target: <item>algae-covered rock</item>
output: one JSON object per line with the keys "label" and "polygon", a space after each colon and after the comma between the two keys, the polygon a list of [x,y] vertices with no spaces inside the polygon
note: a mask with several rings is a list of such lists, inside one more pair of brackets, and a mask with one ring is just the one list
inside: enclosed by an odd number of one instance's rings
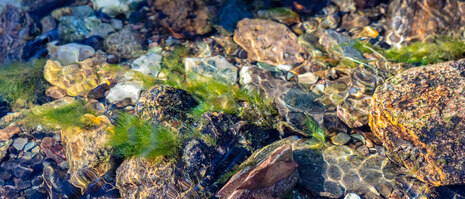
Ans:
{"label": "algae-covered rock", "polygon": [[79,128],[79,127],[63,129],[62,132],[62,142],[65,148],[69,166],[70,182],[75,186],[85,190],[89,184],[94,182],[112,168],[112,162],[109,160],[112,153],[112,149],[107,143],[110,137],[106,129],[112,127],[111,123],[106,116],[102,116],[96,117],[92,115],[84,115],[93,122],[90,128]]}
{"label": "algae-covered rock", "polygon": [[284,25],[270,20],[256,19],[242,19],[237,25],[234,35],[234,41],[247,51],[248,59],[252,61],[260,61],[275,65],[289,65],[294,66],[300,64],[305,60],[304,56],[305,52],[297,42],[297,36],[288,28]]}
{"label": "algae-covered rock", "polygon": [[198,104],[195,100],[190,94],[185,91],[181,89],[177,89],[171,86],[163,85],[161,86],[156,86],[141,94],[136,107],[136,113],[146,120],[155,121],[177,122],[185,120],[187,116],[187,111],[194,107]]}
{"label": "algae-covered rock", "polygon": [[385,147],[392,152],[421,180],[435,186],[464,183],[465,143],[464,137],[465,129],[465,60],[459,60],[409,69],[388,80],[381,86],[377,88],[373,96],[370,113],[370,125],[375,135],[382,140]]}

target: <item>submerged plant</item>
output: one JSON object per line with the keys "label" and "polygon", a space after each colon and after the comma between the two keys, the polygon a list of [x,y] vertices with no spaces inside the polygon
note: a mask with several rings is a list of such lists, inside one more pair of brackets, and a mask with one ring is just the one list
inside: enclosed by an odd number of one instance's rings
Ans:
{"label": "submerged plant", "polygon": [[465,56],[465,40],[459,39],[443,36],[437,38],[431,42],[415,42],[397,49],[398,48],[392,48],[385,50],[375,47],[368,43],[356,42],[354,46],[356,49],[363,53],[376,53],[383,56],[390,61],[408,63],[420,65],[424,65],[438,63],[446,61],[453,60],[461,58]]}
{"label": "submerged plant", "polygon": [[385,52],[385,56],[390,60],[400,62],[404,62],[423,65],[442,62],[457,59],[463,57],[465,52],[465,41],[459,39],[455,39],[444,37],[438,39],[436,39],[435,42],[416,42],[398,49],[390,49]]}
{"label": "submerged plant", "polygon": [[85,114],[92,114],[93,112],[90,108],[86,107],[84,102],[80,101],[75,101],[70,103],[59,106],[52,106],[49,104],[41,106],[37,106],[30,109],[30,112],[27,113],[24,120],[28,125],[32,126],[43,125],[48,128],[52,129],[56,129],[74,127],[78,127],[82,128],[86,127],[88,123],[83,120],[82,119]]}
{"label": "submerged plant", "polygon": [[17,108],[28,107],[37,102],[37,96],[45,94],[45,85],[46,81],[43,77],[43,68],[46,61],[42,59],[26,62],[16,62],[4,65],[0,65],[0,94],[4,99],[10,103],[13,108]]}
{"label": "submerged plant", "polygon": [[111,134],[111,138],[109,144],[115,149],[115,153],[117,156],[126,158],[138,156],[150,158],[154,158],[164,156],[170,157],[175,156],[182,142],[181,138],[177,133],[170,129],[161,125],[155,126],[147,121],[137,116],[126,113],[123,113],[118,119],[117,125],[115,126],[114,130]]}
{"label": "submerged plant", "polygon": [[239,114],[239,109],[238,100],[246,100],[246,96],[244,94],[237,85],[233,85],[224,83],[213,79],[214,78],[204,77],[198,74],[189,74],[197,77],[191,78],[179,87],[185,90],[192,94],[197,98],[200,103],[198,107],[194,108],[192,111],[192,115],[196,118],[206,112],[214,112],[212,111],[223,112],[233,114]]}
{"label": "submerged plant", "polygon": [[305,126],[306,128],[312,136],[318,140],[323,146],[325,142],[325,131],[314,121],[309,117],[307,117],[307,120]]}

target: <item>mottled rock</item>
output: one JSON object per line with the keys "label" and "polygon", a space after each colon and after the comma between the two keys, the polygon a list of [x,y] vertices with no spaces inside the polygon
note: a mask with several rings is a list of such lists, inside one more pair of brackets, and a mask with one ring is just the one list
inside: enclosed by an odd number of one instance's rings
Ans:
{"label": "mottled rock", "polygon": [[69,168],[68,172],[70,175],[70,182],[75,186],[85,190],[89,184],[94,182],[112,168],[113,164],[110,160],[110,157],[112,153],[111,147],[107,143],[111,135],[107,133],[107,128],[112,127],[111,123],[106,116],[102,116],[96,117],[92,115],[87,115],[91,121],[94,121],[90,128],[82,129],[78,127],[66,129],[62,130],[62,142],[66,150],[66,156],[68,160]]}
{"label": "mottled rock", "polygon": [[29,15],[29,14],[23,11],[19,8],[9,5],[5,6],[5,12],[1,12],[0,19],[0,38],[0,63],[11,61],[17,61],[22,60],[23,54],[23,48],[26,44],[29,39],[32,39],[32,37],[39,33],[39,29],[35,25],[34,21]]}
{"label": "mottled rock", "polygon": [[370,114],[370,125],[375,135],[382,140],[385,147],[403,161],[404,165],[413,171],[417,178],[434,186],[465,183],[465,179],[463,173],[465,141],[462,137],[465,130],[465,60],[459,60],[409,69],[387,80],[385,84],[377,88],[373,98]]}
{"label": "mottled rock", "polygon": [[205,34],[211,31],[211,21],[209,17],[209,13],[208,9],[202,0],[174,0],[176,1],[168,0],[150,0],[149,4],[154,6],[155,10],[161,11],[162,14],[165,15],[161,20],[161,25],[170,31],[175,38],[179,38]]}
{"label": "mottled rock", "polygon": [[155,121],[182,121],[186,119],[186,112],[197,105],[197,103],[195,100],[190,94],[183,90],[174,88],[174,87],[163,85],[161,86],[156,86],[141,94],[135,110],[137,114],[144,118],[148,120]]}
{"label": "mottled rock", "polygon": [[46,95],[53,98],[54,99],[60,99],[66,96],[67,96],[67,91],[60,88],[56,86],[53,86],[49,87],[46,91]]}
{"label": "mottled rock", "polygon": [[430,38],[435,35],[447,34],[462,27],[465,23],[465,19],[463,16],[465,12],[465,5],[463,2],[456,0],[394,0],[389,2],[389,8],[385,24],[385,28],[387,31],[385,33],[386,41],[390,44],[399,47],[404,42],[408,42],[416,39],[419,40],[424,40]]}
{"label": "mottled rock", "polygon": [[104,44],[104,49],[108,52],[116,55],[121,58],[132,59],[138,58],[140,55],[145,54],[141,44],[143,40],[143,36],[133,30],[132,26],[128,25],[121,30],[117,32],[111,34],[105,39]]}
{"label": "mottled rock", "polygon": [[91,58],[84,60],[84,61],[69,65],[63,65],[59,62],[51,60],[48,60],[44,68],[44,75],[45,79],[53,85],[58,87],[61,89],[66,90],[69,96],[86,96],[89,92],[91,90],[101,84],[109,81],[112,77],[111,73],[106,73],[102,68],[106,66],[105,57],[98,55],[95,57]]}
{"label": "mottled rock", "polygon": [[193,73],[200,75],[213,78],[213,79],[227,83],[232,84],[236,83],[237,79],[238,72],[238,68],[233,65],[227,61],[224,57],[220,56],[214,56],[216,57],[204,58],[185,58],[184,61],[187,77],[189,80],[189,74]]}
{"label": "mottled rock", "polygon": [[304,57],[305,52],[297,42],[297,36],[288,28],[284,25],[270,20],[256,19],[242,19],[238,24],[234,34],[234,41],[247,51],[248,59],[252,61],[260,61],[275,65],[289,65],[294,66],[304,62],[305,58]]}
{"label": "mottled rock", "polygon": [[45,154],[47,158],[49,158],[53,160],[58,164],[59,164],[66,160],[65,151],[61,144],[57,141],[51,137],[45,137],[42,141],[40,145],[40,147]]}

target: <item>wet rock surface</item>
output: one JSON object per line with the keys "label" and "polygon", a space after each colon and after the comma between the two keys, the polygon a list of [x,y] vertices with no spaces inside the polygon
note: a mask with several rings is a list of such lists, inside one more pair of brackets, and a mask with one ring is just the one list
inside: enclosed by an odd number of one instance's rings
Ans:
{"label": "wet rock surface", "polygon": [[305,59],[305,53],[301,47],[297,43],[297,36],[288,29],[285,25],[268,20],[258,19],[242,19],[238,24],[234,36],[234,41],[247,51],[248,59],[252,61],[260,61],[275,65],[289,65],[293,66],[303,62]]}
{"label": "wet rock surface", "polygon": [[462,16],[465,8],[463,2],[454,0],[450,1],[410,0],[396,0],[390,1],[386,26],[387,31],[385,36],[387,41],[395,45],[399,45],[402,43],[417,39],[422,40],[428,39],[430,36],[429,32],[434,32],[437,34],[443,34],[458,30],[465,22]]}
{"label": "wet rock surface", "polygon": [[[378,199],[389,198],[465,198],[463,174],[463,114],[464,60],[435,65],[420,66],[464,57],[463,1],[453,0],[275,0],[271,1],[221,0],[2,0],[0,4],[0,178],[0,198],[318,198]],[[40,82],[22,81],[24,72],[15,76],[15,61],[46,59],[45,65],[37,66]],[[145,154],[131,155],[112,143],[117,138],[129,144],[140,143]],[[38,98],[20,107],[14,107],[18,98]],[[164,155],[148,158],[146,151],[170,150]],[[124,128],[123,121],[125,116],[141,122]]]}
{"label": "wet rock surface", "polygon": [[465,99],[463,90],[465,82],[464,65],[464,60],[436,64],[410,69],[390,79],[375,91],[370,114],[370,124],[376,136],[382,140],[387,149],[397,154],[398,158],[422,180],[435,186],[452,184],[463,183],[462,152],[464,148],[460,138],[465,128],[463,110]]}
{"label": "wet rock surface", "polygon": [[2,38],[0,41],[0,63],[11,61],[15,61],[22,60],[23,58],[24,47],[29,39],[38,34],[40,30],[38,28],[28,13],[23,11],[15,6],[7,5],[4,12],[1,13],[0,18],[1,23],[0,28],[0,37]]}

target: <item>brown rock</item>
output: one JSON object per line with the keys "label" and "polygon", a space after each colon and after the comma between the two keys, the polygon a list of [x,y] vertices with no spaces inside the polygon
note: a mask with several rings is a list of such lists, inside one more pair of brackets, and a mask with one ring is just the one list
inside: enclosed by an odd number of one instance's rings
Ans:
{"label": "brown rock", "polygon": [[207,33],[211,31],[211,21],[208,16],[209,14],[208,9],[205,5],[202,0],[152,0],[148,3],[154,6],[155,9],[160,11],[166,16],[161,19],[161,25],[170,31],[175,38],[182,38],[186,36],[202,35]]}
{"label": "brown rock", "polygon": [[435,186],[465,183],[465,178],[463,174],[465,161],[465,60],[459,60],[409,69],[390,79],[383,85],[377,88],[372,100],[370,116],[370,125],[374,134],[383,142],[384,146],[401,160],[407,168],[411,169],[415,176],[421,180]]}
{"label": "brown rock", "polygon": [[382,184],[379,189],[380,194],[384,196],[385,198],[389,198],[389,196],[390,196],[393,189],[393,188],[385,184]]}
{"label": "brown rock", "polygon": [[275,191],[281,186],[288,188],[292,188],[297,181],[298,175],[297,170],[298,164],[293,160],[291,146],[287,144],[276,148],[269,157],[260,163],[254,168],[250,168],[242,170],[232,177],[226,185],[215,195],[220,198],[246,198],[250,197],[257,198],[275,198],[280,196],[278,195],[283,193]]}
{"label": "brown rock", "polygon": [[16,134],[22,131],[21,130],[21,129],[15,126],[9,126],[5,128],[0,130],[0,141],[4,141],[9,139],[15,135]]}
{"label": "brown rock", "polygon": [[66,150],[66,156],[68,160],[69,168],[68,172],[70,175],[70,182],[75,186],[85,190],[89,184],[94,182],[112,168],[112,163],[110,160],[110,156],[112,152],[111,148],[107,143],[111,135],[107,131],[107,129],[112,127],[111,123],[106,116],[102,116],[96,117],[90,114],[85,115],[86,121],[92,122],[90,128],[81,128],[77,127],[64,129],[62,131],[62,143]]}
{"label": "brown rock", "polygon": [[58,164],[66,160],[65,151],[61,144],[51,137],[45,137],[42,141],[40,145],[40,147],[45,154],[46,154],[47,158],[49,158],[53,160]]}
{"label": "brown rock", "polygon": [[289,28],[284,25],[270,20],[254,19],[247,19],[247,18],[238,22],[236,30],[234,34],[234,41],[247,51],[248,59],[252,61],[260,61],[275,65],[280,65],[278,64],[295,66],[301,63],[305,60],[303,56],[305,53],[302,47],[297,42],[297,37]]}
{"label": "brown rock", "polygon": [[59,99],[65,97],[67,94],[66,90],[64,90],[56,86],[53,86],[49,88],[46,91],[46,95],[55,99]]}

